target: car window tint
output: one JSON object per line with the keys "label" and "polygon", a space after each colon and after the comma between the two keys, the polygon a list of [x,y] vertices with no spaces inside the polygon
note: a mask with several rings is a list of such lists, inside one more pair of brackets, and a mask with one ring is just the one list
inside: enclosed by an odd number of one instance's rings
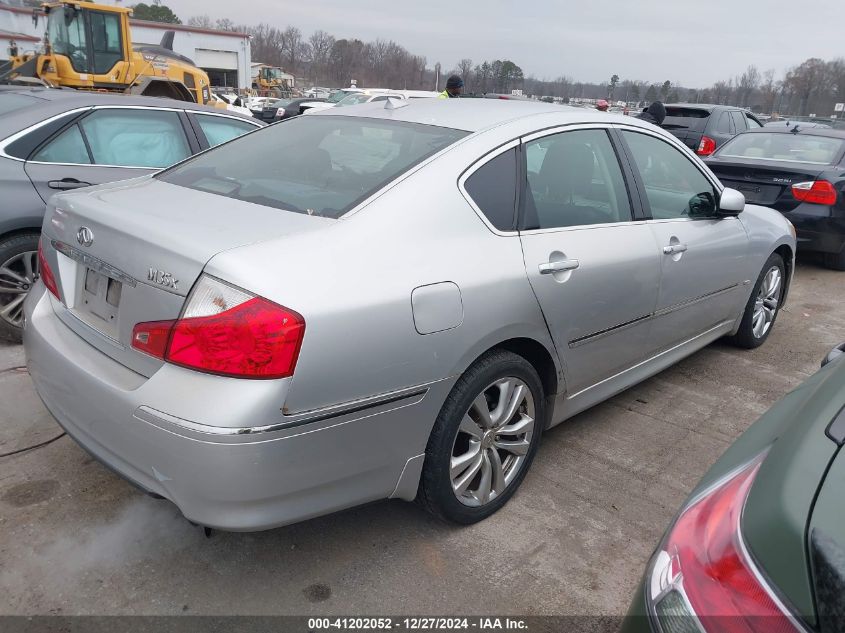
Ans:
{"label": "car window tint", "polygon": [[527,143],[525,147],[527,171],[525,228],[555,228],[619,222],[631,220],[630,202],[620,166],[606,130],[579,130],[551,135]]}
{"label": "car window tint", "polygon": [[78,164],[90,164],[90,158],[78,125],[73,125],[52,140],[35,154],[30,160],[42,162]]}
{"label": "car window tint", "polygon": [[732,134],[731,126],[730,113],[726,111],[721,114],[718,120],[715,132],[725,134]]}
{"label": "car window tint", "polygon": [[246,122],[224,117],[196,114],[197,120],[211,147],[223,143],[239,136],[245,133],[256,129],[256,127]]}
{"label": "car window tint", "polygon": [[91,150],[95,164],[157,168],[166,167],[186,158],[191,154],[183,128],[176,112],[151,109],[102,109],[94,112],[80,123]]}
{"label": "car window tint", "polygon": [[517,186],[517,152],[514,148],[500,154],[476,170],[465,182],[464,188],[476,205],[487,218],[493,226],[500,230],[506,231],[514,229],[515,205]]}
{"label": "car window tint", "polygon": [[741,133],[747,129],[746,124],[746,119],[743,113],[738,111],[732,111],[731,116],[733,120],[736,133]]}
{"label": "car window tint", "polygon": [[223,147],[210,150],[160,175],[160,179],[173,184],[284,210],[333,218],[339,217],[381,188],[423,160],[466,136],[468,132],[437,126],[375,119],[329,115],[296,117],[234,140]]}
{"label": "car window tint", "polygon": [[629,145],[633,159],[642,179],[653,219],[662,219],[712,217],[716,209],[717,190],[698,168],[678,149],[668,143],[654,137],[624,130],[623,135]]}

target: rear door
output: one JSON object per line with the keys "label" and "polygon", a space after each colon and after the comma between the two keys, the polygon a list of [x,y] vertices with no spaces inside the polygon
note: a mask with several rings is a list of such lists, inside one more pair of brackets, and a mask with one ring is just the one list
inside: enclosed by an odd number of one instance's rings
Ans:
{"label": "rear door", "polygon": [[715,141],[717,148],[721,146],[736,135],[736,128],[732,114],[729,110],[716,111],[712,115],[704,134]]}
{"label": "rear door", "polygon": [[599,126],[544,132],[525,139],[522,146],[525,165],[520,232],[527,275],[541,307],[555,343],[566,366],[567,388],[570,397],[632,366],[649,355],[649,318],[655,307],[661,267],[654,238],[647,224],[636,216],[639,210],[630,196],[624,172],[608,130]]}
{"label": "rear door", "polygon": [[660,287],[652,333],[655,348],[663,350],[699,335],[739,315],[744,291],[742,273],[747,256],[748,238],[742,223],[736,217],[716,218],[714,212],[720,191],[714,182],[680,149],[654,134],[640,129],[624,129],[621,133],[636,171],[644,209],[651,217],[648,224],[658,249],[661,265]]}
{"label": "rear door", "polygon": [[200,148],[194,132],[189,130],[184,113],[179,110],[139,107],[100,107],[94,109],[84,117],[49,140],[31,154],[24,169],[45,203],[55,193],[149,174],[189,157]]}

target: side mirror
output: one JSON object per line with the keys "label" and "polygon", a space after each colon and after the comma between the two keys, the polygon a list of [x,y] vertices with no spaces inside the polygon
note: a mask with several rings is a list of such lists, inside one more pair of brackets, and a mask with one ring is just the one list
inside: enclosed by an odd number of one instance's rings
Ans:
{"label": "side mirror", "polygon": [[735,216],[743,211],[746,203],[745,196],[740,192],[734,189],[729,188],[725,188],[720,197],[718,207],[718,214],[721,216]]}

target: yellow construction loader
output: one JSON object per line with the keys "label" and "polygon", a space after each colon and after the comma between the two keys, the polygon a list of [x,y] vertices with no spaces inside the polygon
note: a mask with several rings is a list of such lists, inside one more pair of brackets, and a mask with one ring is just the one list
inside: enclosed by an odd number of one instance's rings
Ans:
{"label": "yellow construction loader", "polygon": [[252,75],[252,89],[256,91],[258,96],[263,96],[282,97],[290,94],[292,87],[289,77],[282,68],[271,66],[264,64],[253,64]]}
{"label": "yellow construction loader", "polygon": [[83,1],[45,3],[33,13],[34,22],[46,15],[47,27],[41,52],[21,54],[14,42],[10,48],[10,60],[5,68],[0,68],[0,83],[38,83],[50,86],[164,97],[204,104],[210,100],[209,76],[191,61],[172,50],[174,31],[166,32],[159,46],[133,46],[129,21],[131,9]]}

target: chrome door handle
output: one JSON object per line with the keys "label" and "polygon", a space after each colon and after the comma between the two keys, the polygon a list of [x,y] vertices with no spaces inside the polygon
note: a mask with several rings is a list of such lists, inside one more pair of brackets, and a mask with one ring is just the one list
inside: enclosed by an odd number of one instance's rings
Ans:
{"label": "chrome door handle", "polygon": [[686,244],[674,244],[676,245],[663,246],[663,253],[667,255],[678,254],[685,252],[689,249]]}
{"label": "chrome door handle", "polygon": [[567,259],[544,263],[538,266],[540,274],[552,274],[558,272],[570,271],[579,268],[580,264],[579,260],[575,259]]}

